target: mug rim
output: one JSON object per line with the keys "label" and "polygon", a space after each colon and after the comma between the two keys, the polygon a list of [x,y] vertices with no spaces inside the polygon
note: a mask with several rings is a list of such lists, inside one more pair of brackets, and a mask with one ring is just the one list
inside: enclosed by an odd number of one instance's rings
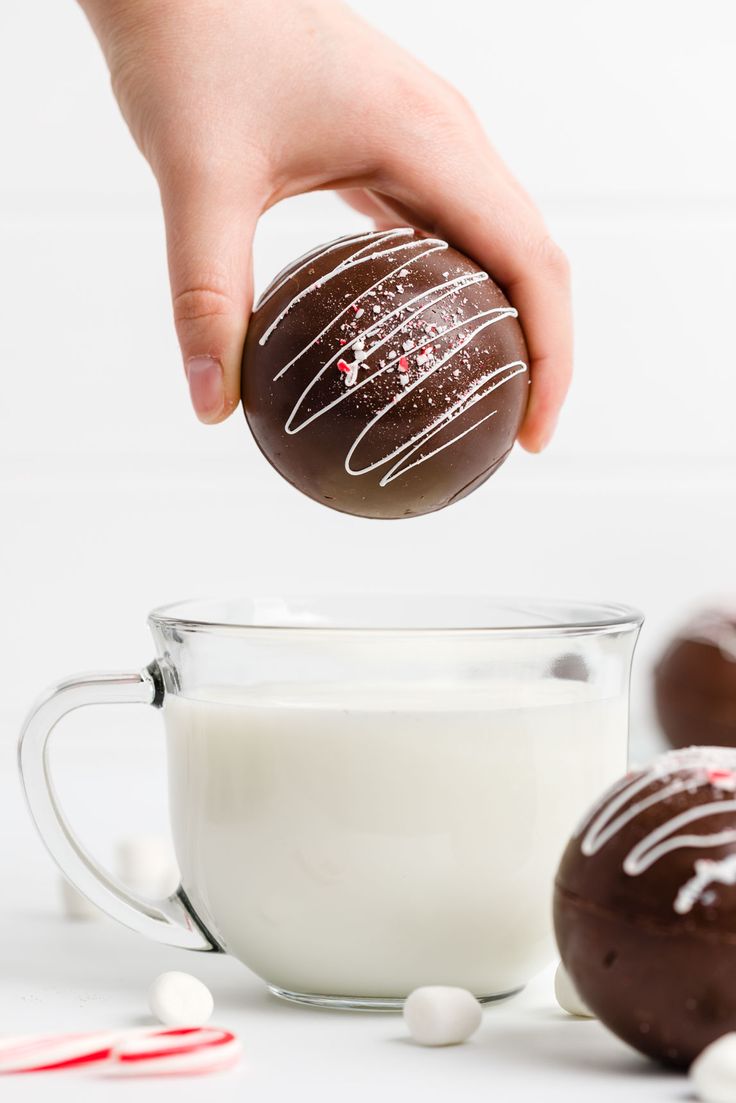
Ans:
{"label": "mug rim", "polygon": [[[636,608],[622,603],[550,598],[498,597],[488,594],[423,595],[417,594],[365,594],[301,595],[275,598],[266,596],[226,599],[189,599],[157,606],[147,615],[150,627],[219,634],[258,634],[301,635],[311,633],[326,636],[400,634],[429,636],[463,635],[468,634],[502,638],[601,634],[639,629],[644,621],[644,615]],[[299,606],[312,610],[332,604],[342,606],[354,602],[370,603],[371,611],[381,602],[444,605],[473,605],[475,610],[495,608],[500,616],[504,610],[509,620],[499,619],[498,623],[466,623],[462,617],[457,623],[409,622],[385,623],[337,623]],[[197,613],[209,606],[214,610],[250,601],[253,611],[249,619]],[[513,623],[513,617],[522,614],[530,618],[526,623]],[[290,622],[284,619],[289,606],[295,619]],[[577,612],[577,616],[563,616],[565,610]]]}

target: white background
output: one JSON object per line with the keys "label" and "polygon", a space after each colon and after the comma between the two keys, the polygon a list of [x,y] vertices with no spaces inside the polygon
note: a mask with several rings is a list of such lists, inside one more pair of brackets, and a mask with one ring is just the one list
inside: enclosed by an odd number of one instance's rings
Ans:
{"label": "white background", "polygon": [[[43,684],[79,668],[139,667],[152,657],[144,616],[154,603],[207,593],[478,590],[611,599],[637,604],[648,616],[638,655],[634,692],[634,748],[651,748],[650,667],[673,625],[704,599],[736,591],[734,492],[736,488],[736,365],[733,330],[736,300],[735,7],[727,0],[621,0],[615,5],[579,0],[453,0],[361,0],[355,6],[460,87],[473,104],[503,155],[538,201],[573,264],[577,325],[577,376],[557,437],[541,458],[517,453],[484,489],[443,513],[407,522],[371,523],[334,514],[295,493],[260,459],[239,411],[223,427],[203,427],[191,413],[171,321],[156,185],[117,114],[99,49],[72,0],[4,0],[0,13],[0,589],[0,783],[14,871],[13,894],[30,901],[54,876],[26,821],[12,772],[13,746],[23,711]],[[76,759],[76,794],[103,783],[105,764],[123,770],[134,749],[143,776],[122,795],[113,777],[96,843],[103,854],[132,801],[137,827],[163,824],[161,763],[154,718],[145,716],[129,746],[109,747],[106,731]],[[256,246],[257,285],[303,249],[362,223],[329,196],[287,202],[263,219]]]}
{"label": "white background", "polygon": [[[409,522],[377,523],[339,516],[310,502],[282,483],[256,451],[239,410],[223,427],[202,427],[192,415],[172,328],[156,186],[117,112],[97,45],[74,2],[6,0],[0,11],[0,304],[0,494],[3,630],[0,640],[2,741],[10,741],[30,695],[50,679],[79,667],[139,665],[151,655],[143,617],[151,605],[197,594],[352,590],[491,591],[617,599],[641,606],[649,618],[638,654],[637,714],[648,696],[648,667],[670,626],[705,595],[733,592],[736,364],[732,331],[736,292],[736,148],[733,138],[735,12],[726,0],[689,3],[624,0],[614,7],[580,0],[432,3],[362,0],[357,7],[459,86],[473,104],[503,155],[538,200],[574,265],[578,372],[557,438],[542,458],[517,453],[487,487],[446,512]],[[329,195],[286,202],[263,219],[255,252],[258,285],[300,250],[361,223]]]}

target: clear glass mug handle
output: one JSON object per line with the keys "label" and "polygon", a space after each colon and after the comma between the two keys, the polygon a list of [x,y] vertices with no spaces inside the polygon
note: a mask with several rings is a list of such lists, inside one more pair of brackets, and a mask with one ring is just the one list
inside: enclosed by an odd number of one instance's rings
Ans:
{"label": "clear glass mug handle", "polygon": [[221,949],[196,916],[181,886],[167,898],[156,900],[135,896],[100,867],[77,839],[59,804],[51,776],[48,751],[50,737],[58,721],[69,712],[86,705],[132,703],[161,707],[165,692],[160,668],[156,662],[138,673],[94,673],[71,678],[50,689],[37,703],[27,718],[20,736],[18,751],[21,777],[30,812],[43,841],[63,873],[82,894],[103,911],[126,926],[157,941],[177,947],[203,951],[217,951]]}

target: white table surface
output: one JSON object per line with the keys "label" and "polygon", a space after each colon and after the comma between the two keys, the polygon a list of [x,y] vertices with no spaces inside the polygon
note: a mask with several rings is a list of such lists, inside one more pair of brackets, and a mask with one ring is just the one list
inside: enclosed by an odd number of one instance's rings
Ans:
{"label": "white table surface", "polygon": [[[129,1097],[139,1103],[163,1099],[229,1101],[372,1101],[377,1099],[469,1100],[479,1098],[494,1103],[583,1103],[685,1101],[692,1097],[687,1078],[659,1068],[619,1042],[596,1021],[570,1019],[556,1007],[550,969],[518,996],[485,1009],[481,1029],[469,1044],[445,1049],[426,1049],[409,1042],[399,1015],[319,1011],[290,1005],[269,996],[261,982],[237,962],[222,955],[187,953],[152,944],[103,917],[88,922],[63,918],[56,869],[36,836],[24,806],[14,764],[15,717],[1,723],[0,764],[0,1034],[118,1028],[149,1023],[145,992],[157,973],[174,968],[192,972],[210,986],[216,1002],[213,1023],[232,1030],[241,1038],[245,1056],[237,1069],[203,1078],[112,1080],[91,1069],[1,1078],[0,1103],[30,1100],[76,1101]],[[59,766],[60,790],[84,839],[105,855],[105,833],[131,826],[131,807],[135,808],[135,827],[160,830],[165,823],[163,756],[158,749],[141,775],[141,742],[150,736],[140,733],[105,741],[103,758],[69,741],[70,759]]]}
{"label": "white table surface", "polygon": [[160,970],[176,968],[192,971],[211,987],[217,1007],[212,1021],[238,1033],[245,1051],[239,1068],[203,1078],[112,1080],[95,1071],[70,1071],[5,1077],[0,1084],[0,1100],[6,1101],[44,1099],[86,1101],[127,1095],[141,1103],[175,1095],[180,1100],[236,1100],[283,1101],[291,1099],[328,1101],[421,1098],[428,1101],[482,1098],[505,1103],[571,1101],[591,1103],[686,1100],[689,1093],[686,1078],[659,1069],[610,1036],[598,1022],[570,1019],[554,1003],[550,971],[536,980],[521,995],[485,1009],[482,1026],[475,1038],[463,1046],[429,1050],[410,1043],[399,1015],[317,1011],[284,1004],[267,994],[260,982],[233,960],[217,955],[197,955],[161,948],[114,927],[110,921],[62,921],[58,916],[17,908],[5,915],[2,923],[0,1029],[13,1032],[104,1029],[146,1023],[145,988]]}

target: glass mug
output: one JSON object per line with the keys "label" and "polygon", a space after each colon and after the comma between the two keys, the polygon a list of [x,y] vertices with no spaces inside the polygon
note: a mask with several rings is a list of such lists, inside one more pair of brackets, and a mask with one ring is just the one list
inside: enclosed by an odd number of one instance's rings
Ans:
{"label": "glass mug", "polygon": [[[630,666],[642,617],[624,606],[517,600],[361,597],[356,599],[190,602],[159,608],[148,617],[158,656],[141,672],[85,675],[59,683],[35,706],[20,738],[20,767],[30,811],[49,850],[68,879],[97,906],[132,929],[175,947],[232,953],[262,978],[274,994],[304,1003],[392,1010],[420,984],[464,986],[482,1000],[499,998],[521,988],[553,955],[550,902],[553,874],[568,836],[584,809],[626,768]],[[75,836],[56,799],[47,756],[48,739],[59,718],[80,705],[139,702],[162,709],[167,735],[170,814],[182,885],[167,900],[139,899],[98,866]]]}

